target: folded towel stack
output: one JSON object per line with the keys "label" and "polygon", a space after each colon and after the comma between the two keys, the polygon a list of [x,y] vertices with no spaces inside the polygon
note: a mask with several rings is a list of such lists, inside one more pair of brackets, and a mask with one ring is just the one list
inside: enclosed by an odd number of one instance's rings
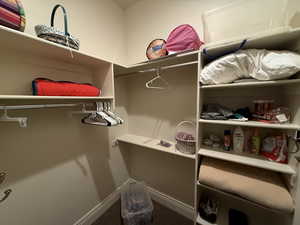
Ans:
{"label": "folded towel stack", "polygon": [[20,1],[21,0],[0,0],[0,25],[1,25],[17,30],[24,32],[26,22],[24,9]]}

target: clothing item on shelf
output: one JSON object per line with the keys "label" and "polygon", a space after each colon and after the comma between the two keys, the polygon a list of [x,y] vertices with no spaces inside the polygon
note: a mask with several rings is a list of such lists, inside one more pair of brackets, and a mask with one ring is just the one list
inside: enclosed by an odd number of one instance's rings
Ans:
{"label": "clothing item on shelf", "polygon": [[210,187],[235,195],[268,209],[288,213],[292,213],[294,210],[294,205],[293,200],[282,179],[278,173],[271,171],[258,168],[216,159],[205,157],[203,157],[199,172],[199,182]]}
{"label": "clothing item on shelf", "polygon": [[20,0],[0,0],[0,25],[1,25],[17,30],[24,32],[26,21],[24,9],[22,5]]}
{"label": "clothing item on shelf", "polygon": [[224,106],[217,104],[207,104],[205,105],[204,106],[202,114],[201,112],[201,117],[202,119],[211,120],[228,120],[228,119],[240,121],[247,121],[251,114],[249,109],[248,108],[240,109],[234,112],[234,111]]}
{"label": "clothing item on shelf", "polygon": [[264,81],[281,79],[288,78],[300,71],[300,54],[295,53],[290,51],[271,51],[263,49],[248,49],[246,50],[241,50],[235,53],[224,56],[214,61],[209,64],[201,71],[200,78],[200,82],[205,85],[220,84],[225,84],[234,82],[236,80],[248,78],[253,78],[257,80],[262,80]]}

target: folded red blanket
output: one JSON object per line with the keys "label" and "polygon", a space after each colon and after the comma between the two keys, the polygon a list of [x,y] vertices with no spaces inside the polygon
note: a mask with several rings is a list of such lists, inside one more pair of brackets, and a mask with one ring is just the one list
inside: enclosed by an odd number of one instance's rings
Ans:
{"label": "folded red blanket", "polygon": [[32,81],[32,83],[33,95],[44,96],[89,96],[93,97],[96,96],[100,96],[101,92],[98,88],[86,83],[78,83],[67,81],[53,81],[48,79],[42,78],[38,78]]}

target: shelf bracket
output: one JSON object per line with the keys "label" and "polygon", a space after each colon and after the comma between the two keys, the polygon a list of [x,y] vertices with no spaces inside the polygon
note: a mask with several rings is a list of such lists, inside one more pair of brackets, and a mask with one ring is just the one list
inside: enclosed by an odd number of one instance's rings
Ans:
{"label": "shelf bracket", "polygon": [[7,109],[4,109],[4,112],[2,116],[0,117],[0,121],[3,122],[18,122],[21,129],[22,128],[26,128],[27,126],[27,122],[28,118],[26,117],[12,117],[8,116],[8,114]]}

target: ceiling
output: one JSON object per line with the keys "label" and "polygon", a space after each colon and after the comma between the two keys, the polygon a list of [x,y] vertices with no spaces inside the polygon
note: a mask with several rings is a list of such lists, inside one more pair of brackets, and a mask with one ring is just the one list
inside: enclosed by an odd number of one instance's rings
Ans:
{"label": "ceiling", "polygon": [[138,1],[140,0],[114,0],[121,8],[126,9],[130,6],[132,5]]}

